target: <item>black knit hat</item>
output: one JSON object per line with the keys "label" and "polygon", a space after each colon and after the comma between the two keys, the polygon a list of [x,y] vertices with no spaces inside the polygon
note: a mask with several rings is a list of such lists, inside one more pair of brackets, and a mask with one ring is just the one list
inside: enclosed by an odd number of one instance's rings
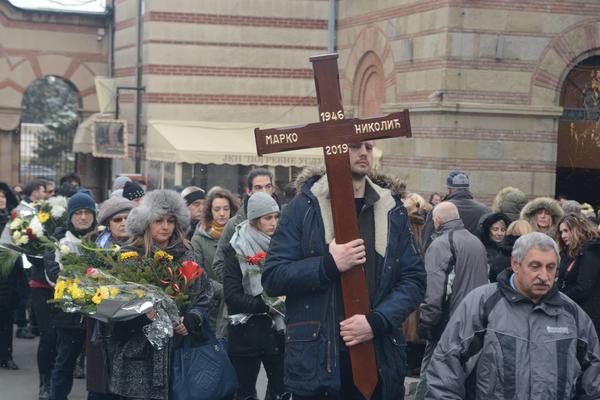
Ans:
{"label": "black knit hat", "polygon": [[137,183],[133,181],[126,183],[123,189],[123,197],[131,201],[133,200],[142,198],[145,194],[145,193],[141,186]]}

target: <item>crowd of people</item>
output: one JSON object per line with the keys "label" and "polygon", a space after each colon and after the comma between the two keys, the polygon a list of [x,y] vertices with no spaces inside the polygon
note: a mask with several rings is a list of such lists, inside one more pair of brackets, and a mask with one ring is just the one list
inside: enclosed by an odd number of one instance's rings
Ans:
{"label": "crowd of people", "polygon": [[[145,328],[159,317],[157,307],[126,320],[104,321],[62,310],[50,304],[62,268],[60,250],[47,250],[42,257],[26,255],[18,258],[9,275],[0,277],[0,369],[19,369],[12,356],[13,335],[24,340],[38,336],[39,400],[66,400],[76,377],[87,377],[88,400],[147,399],[179,398],[172,393],[174,351],[188,343],[199,345],[212,336],[225,345],[236,378],[235,392],[224,394],[220,399],[257,399],[257,378],[262,364],[268,377],[267,399],[363,399],[350,358],[351,348],[373,341],[378,379],[372,399],[403,399],[405,375],[420,374],[416,399],[464,398],[539,399],[600,398],[600,244],[599,221],[591,208],[572,200],[543,197],[530,199],[518,188],[501,188],[491,208],[475,200],[467,173],[452,170],[446,179],[447,194],[432,193],[428,201],[416,193],[409,193],[397,179],[372,172],[372,142],[348,146],[360,238],[344,244],[335,242],[328,178],[324,170],[305,168],[286,197],[277,196],[271,172],[257,167],[248,174],[242,199],[223,187],[146,190],[143,185],[124,176],[115,178],[109,197],[98,205],[77,174],[70,174],[55,183],[37,179],[23,186],[0,183],[0,243],[10,243],[10,214],[31,211],[33,203],[61,195],[68,198],[66,225],[53,233],[58,248],[67,247],[77,255],[82,243],[91,241],[100,249],[114,249],[153,257],[158,253],[169,254],[177,262],[196,261],[204,272],[194,281],[189,302],[179,307],[180,320],[172,325],[173,336],[168,346],[157,348],[146,337]],[[370,312],[365,315],[345,315],[340,279],[343,273],[353,268],[363,268],[368,289]],[[194,365],[212,383],[219,365]]]}

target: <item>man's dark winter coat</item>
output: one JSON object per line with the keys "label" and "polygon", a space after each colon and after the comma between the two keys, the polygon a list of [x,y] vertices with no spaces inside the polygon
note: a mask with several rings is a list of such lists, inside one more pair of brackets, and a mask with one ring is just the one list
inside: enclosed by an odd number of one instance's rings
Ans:
{"label": "man's dark winter coat", "polygon": [[[299,177],[300,184],[305,182],[298,194],[288,205],[282,215],[276,232],[271,242],[262,279],[264,289],[271,296],[285,295],[288,320],[285,353],[285,383],[291,392],[302,395],[313,395],[325,389],[340,390],[339,354],[340,350],[339,319],[334,305],[339,294],[339,273],[335,278],[327,268],[329,253],[327,243],[333,239],[333,226],[326,178],[316,175]],[[376,284],[375,293],[371,293],[371,319],[379,322],[380,326],[371,325],[375,335],[374,342],[382,396],[383,400],[403,398],[406,367],[405,345],[401,325],[407,317],[424,298],[426,275],[422,262],[413,245],[406,209],[393,193],[367,180],[367,184],[381,197],[373,206],[375,229]]]}

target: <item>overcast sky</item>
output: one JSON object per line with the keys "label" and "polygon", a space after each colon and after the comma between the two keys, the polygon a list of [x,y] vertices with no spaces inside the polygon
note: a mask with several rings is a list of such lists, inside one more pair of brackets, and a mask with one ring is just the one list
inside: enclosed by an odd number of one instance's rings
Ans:
{"label": "overcast sky", "polygon": [[105,0],[8,0],[13,4],[18,7],[33,9],[45,9],[65,11],[99,12],[105,12]]}

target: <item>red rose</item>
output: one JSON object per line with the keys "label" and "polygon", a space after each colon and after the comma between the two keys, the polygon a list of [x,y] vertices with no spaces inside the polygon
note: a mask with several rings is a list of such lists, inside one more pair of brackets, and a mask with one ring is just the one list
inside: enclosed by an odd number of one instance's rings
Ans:
{"label": "red rose", "polygon": [[27,229],[26,227],[26,234],[29,236],[33,234],[32,228],[28,227]]}
{"label": "red rose", "polygon": [[200,276],[203,272],[202,268],[195,262],[188,260],[182,263],[179,269],[179,276],[182,276],[186,278],[188,282]]}
{"label": "red rose", "polygon": [[257,253],[256,256],[257,257],[259,261],[265,260],[267,255],[265,254],[267,253],[260,251],[262,252]]}
{"label": "red rose", "polygon": [[13,220],[17,218],[17,213],[16,211],[12,211],[11,214],[11,219]]}

